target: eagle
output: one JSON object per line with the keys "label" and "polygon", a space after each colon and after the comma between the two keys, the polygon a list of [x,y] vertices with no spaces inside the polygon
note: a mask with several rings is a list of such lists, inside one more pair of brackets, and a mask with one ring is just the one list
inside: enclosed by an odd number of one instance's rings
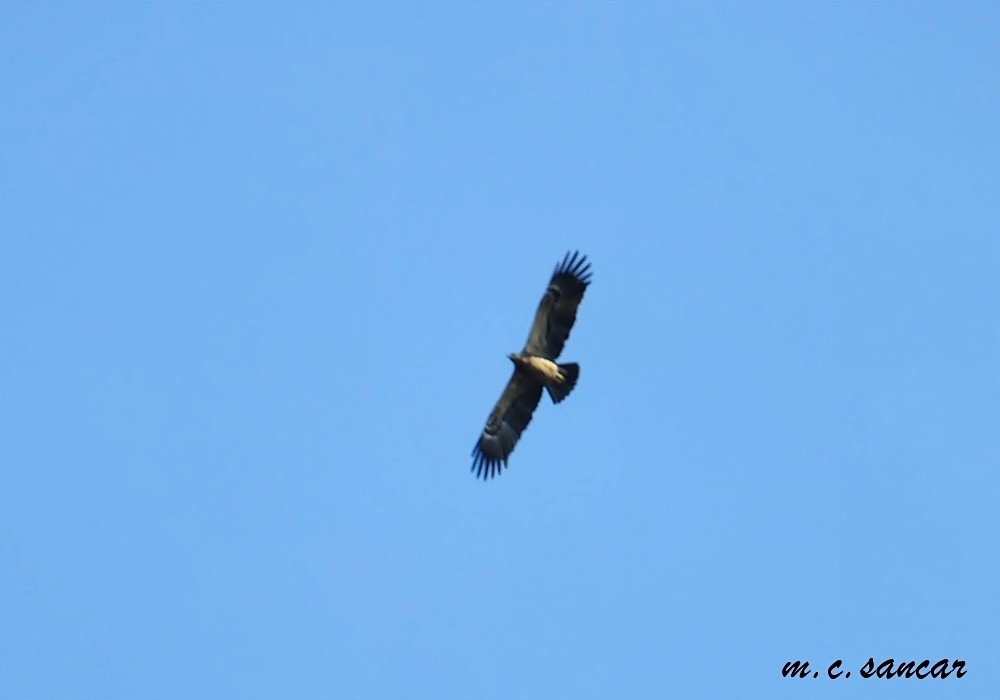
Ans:
{"label": "eagle", "polygon": [[472,471],[484,480],[496,476],[504,468],[521,434],[527,427],[540,400],[544,387],[555,404],[565,399],[574,388],[579,377],[579,365],[575,363],[558,364],[554,361],[559,357],[575,322],[578,307],[591,280],[590,263],[577,251],[567,254],[556,266],[538,308],[524,348],[521,352],[507,355],[514,365],[513,374],[488,418],[484,428],[472,451]]}

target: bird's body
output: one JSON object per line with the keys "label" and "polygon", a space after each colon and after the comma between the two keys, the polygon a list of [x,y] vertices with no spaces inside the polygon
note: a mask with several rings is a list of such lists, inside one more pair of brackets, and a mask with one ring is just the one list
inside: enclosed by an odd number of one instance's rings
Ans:
{"label": "bird's body", "polygon": [[565,375],[559,370],[559,366],[551,360],[541,357],[521,354],[519,355],[511,354],[507,356],[516,364],[520,366],[527,372],[533,373],[540,382],[547,383],[551,382],[557,384],[565,382]]}
{"label": "bird's body", "polygon": [[499,400],[490,415],[483,431],[473,450],[473,471],[484,479],[497,474],[504,467],[520,436],[530,422],[544,389],[548,391],[553,403],[560,403],[574,388],[579,376],[579,367],[576,363],[556,364],[556,360],[561,352],[575,321],[577,310],[591,277],[586,257],[568,254],[557,266],[538,308],[524,350],[507,355],[514,365],[514,372]]}

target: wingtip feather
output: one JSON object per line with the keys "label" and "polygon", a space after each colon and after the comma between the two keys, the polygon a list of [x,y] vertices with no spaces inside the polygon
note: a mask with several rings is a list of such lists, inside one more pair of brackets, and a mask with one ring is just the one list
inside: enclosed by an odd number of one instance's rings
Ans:
{"label": "wingtip feather", "polygon": [[589,284],[592,278],[591,267],[586,255],[581,256],[578,251],[568,251],[561,262],[557,263],[553,275],[570,274],[585,285]]}
{"label": "wingtip feather", "polygon": [[481,478],[485,481],[491,478],[498,476],[507,465],[507,458],[491,459],[483,452],[479,441],[478,440],[472,451],[473,460],[470,471],[474,473],[477,478]]}

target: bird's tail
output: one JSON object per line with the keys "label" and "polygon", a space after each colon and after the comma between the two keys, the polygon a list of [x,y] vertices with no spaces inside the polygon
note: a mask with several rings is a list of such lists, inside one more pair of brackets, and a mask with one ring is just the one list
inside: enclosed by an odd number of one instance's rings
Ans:
{"label": "bird's tail", "polygon": [[558,367],[563,381],[553,380],[549,380],[545,385],[551,398],[554,403],[559,403],[568,396],[575,386],[579,377],[579,365],[576,363],[559,364]]}

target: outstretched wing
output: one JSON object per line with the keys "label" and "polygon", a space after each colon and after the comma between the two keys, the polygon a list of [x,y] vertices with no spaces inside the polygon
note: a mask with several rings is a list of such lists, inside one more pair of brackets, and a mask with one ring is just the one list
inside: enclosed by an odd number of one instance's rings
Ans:
{"label": "outstretched wing", "polygon": [[568,252],[561,263],[557,264],[547,289],[541,301],[525,347],[524,352],[554,360],[559,356],[575,321],[578,307],[591,280],[590,266],[585,255],[578,258],[579,252],[574,252],[571,256]]}
{"label": "outstretched wing", "polygon": [[542,392],[542,384],[519,367],[515,367],[514,373],[488,419],[485,427],[472,452],[473,460],[472,471],[484,479],[497,475],[505,465],[521,434],[531,421],[533,413],[539,402]]}

